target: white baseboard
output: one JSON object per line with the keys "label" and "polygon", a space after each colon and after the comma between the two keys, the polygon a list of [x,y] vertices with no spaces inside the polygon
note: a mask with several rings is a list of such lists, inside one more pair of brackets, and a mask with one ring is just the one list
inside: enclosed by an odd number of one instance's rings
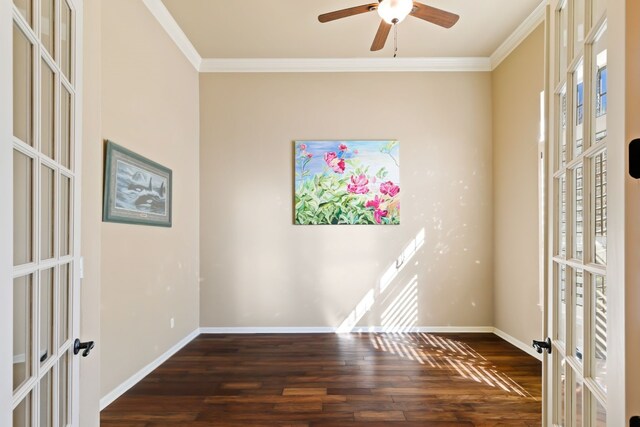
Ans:
{"label": "white baseboard", "polygon": [[[205,334],[284,334],[307,333],[336,333],[338,328],[332,327],[200,327],[200,333]],[[435,333],[494,333],[494,327],[461,327],[453,326],[431,327],[412,327],[400,331],[393,328],[378,326],[364,326],[362,327],[354,327],[348,332],[355,333],[362,333],[366,332],[379,333],[407,333],[412,332]]]}
{"label": "white baseboard", "polygon": [[531,345],[528,345],[508,334],[501,330],[497,328],[493,328],[493,333],[516,347],[539,360],[542,361],[542,355],[536,352]]}
{"label": "white baseboard", "polygon": [[100,409],[101,411],[150,373],[194,339],[200,334],[200,329],[198,328],[153,361],[129,378],[106,395],[100,399]]}
{"label": "white baseboard", "polygon": [[412,327],[400,330],[394,328],[378,326],[368,326],[366,327],[355,327],[349,332],[354,333],[364,333],[368,332],[373,333],[396,333],[400,334],[405,333],[493,333],[493,327],[475,327],[443,326],[421,327]]}
{"label": "white baseboard", "polygon": [[200,333],[205,334],[286,334],[309,333],[334,333],[336,328],[330,327],[200,327]]}

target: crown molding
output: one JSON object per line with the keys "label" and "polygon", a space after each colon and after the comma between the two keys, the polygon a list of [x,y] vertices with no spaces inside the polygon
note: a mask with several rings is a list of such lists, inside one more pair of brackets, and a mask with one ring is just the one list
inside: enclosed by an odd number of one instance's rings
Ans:
{"label": "crown molding", "polygon": [[482,72],[491,70],[489,58],[475,57],[443,57],[439,58],[256,58],[219,59],[209,58],[203,59],[200,68],[200,72],[207,73],[279,73],[292,72]]}
{"label": "crown molding", "polygon": [[201,57],[186,35],[182,30],[171,14],[161,0],[143,0],[143,2],[169,36],[197,71],[199,71],[202,61]]}
{"label": "crown molding", "polygon": [[202,58],[161,0],[142,0],[145,5],[181,51],[197,71],[203,73],[275,73],[298,72],[486,72],[494,70],[544,19],[545,10],[548,0],[543,0],[536,8],[496,50],[488,57],[442,57],[400,58]]}
{"label": "crown molding", "polygon": [[509,56],[519,45],[523,41],[538,27],[538,25],[544,21],[545,14],[545,10],[548,0],[543,0],[535,9],[515,30],[489,57],[491,70],[493,70],[499,66],[501,62]]}

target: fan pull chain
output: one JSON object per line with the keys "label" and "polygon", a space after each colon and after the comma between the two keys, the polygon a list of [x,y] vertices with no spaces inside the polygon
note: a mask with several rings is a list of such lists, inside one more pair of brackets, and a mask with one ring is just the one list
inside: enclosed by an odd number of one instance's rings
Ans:
{"label": "fan pull chain", "polygon": [[397,24],[394,24],[394,53],[393,57],[396,58],[398,49],[397,44]]}

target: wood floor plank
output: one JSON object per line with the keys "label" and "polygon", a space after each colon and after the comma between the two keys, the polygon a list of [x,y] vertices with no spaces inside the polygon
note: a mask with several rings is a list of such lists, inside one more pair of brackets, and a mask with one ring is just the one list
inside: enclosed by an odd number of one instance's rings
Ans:
{"label": "wood floor plank", "polygon": [[367,411],[358,411],[354,413],[355,419],[357,421],[386,421],[384,422],[393,421],[406,421],[406,419],[403,411],[393,410],[386,411],[382,410],[371,410]]}
{"label": "wood floor plank", "polygon": [[537,427],[541,425],[541,363],[493,334],[363,334],[327,334],[202,335],[198,337],[101,412],[102,427],[157,427],[180,426],[324,427],[351,426],[383,427],[518,426]]}

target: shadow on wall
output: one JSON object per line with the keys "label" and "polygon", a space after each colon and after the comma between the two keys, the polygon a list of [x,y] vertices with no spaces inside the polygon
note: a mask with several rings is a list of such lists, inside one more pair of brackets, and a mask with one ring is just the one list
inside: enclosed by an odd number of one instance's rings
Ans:
{"label": "shadow on wall", "polygon": [[425,231],[423,227],[406,246],[397,258],[394,264],[390,265],[382,275],[376,286],[368,291],[335,331],[339,333],[345,333],[370,330],[369,328],[357,326],[364,316],[377,305],[381,312],[379,320],[383,332],[389,332],[394,333],[415,331],[418,320],[418,274],[406,274],[405,268],[413,262],[414,267],[418,265],[418,261],[412,261],[425,242]]}

